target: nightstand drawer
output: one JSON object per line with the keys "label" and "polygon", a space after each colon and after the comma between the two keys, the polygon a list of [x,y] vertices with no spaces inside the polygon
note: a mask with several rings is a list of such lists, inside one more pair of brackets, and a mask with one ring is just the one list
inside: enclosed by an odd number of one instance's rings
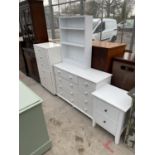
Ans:
{"label": "nightstand drawer", "polygon": [[112,120],[117,121],[118,119],[119,114],[119,110],[115,108],[109,104],[96,98],[97,97],[93,97],[93,105],[94,113],[98,112],[103,114],[104,115],[105,115]]}
{"label": "nightstand drawer", "polygon": [[105,116],[98,112],[95,112],[94,114],[94,118],[97,123],[102,127],[112,134],[115,135],[117,127],[117,126],[116,122],[115,122],[106,116]]}

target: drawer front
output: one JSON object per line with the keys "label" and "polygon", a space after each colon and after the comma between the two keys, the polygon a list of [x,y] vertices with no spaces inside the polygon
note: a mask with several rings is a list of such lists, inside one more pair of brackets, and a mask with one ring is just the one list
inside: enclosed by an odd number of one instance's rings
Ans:
{"label": "drawer front", "polygon": [[41,70],[40,72],[41,74],[40,75],[41,83],[46,89],[55,94],[55,85],[54,84],[51,76],[52,76],[50,72],[45,70]]}
{"label": "drawer front", "polygon": [[77,84],[78,83],[78,79],[77,76],[72,74],[68,72],[55,67],[55,74],[58,76],[60,76],[67,80],[67,81],[72,82]]}
{"label": "drawer front", "polygon": [[92,106],[91,93],[87,93],[81,92],[79,90],[79,97],[78,95],[79,100],[79,104],[80,104],[83,111],[87,113],[91,116],[92,116]]}
{"label": "drawer front", "polygon": [[55,75],[58,77],[64,77],[64,71],[58,68],[54,67]]}
{"label": "drawer front", "polygon": [[77,90],[77,86],[73,83],[69,82],[65,79],[60,76],[56,76],[57,90],[57,94],[63,97],[68,101],[75,105],[77,105],[77,92],[78,94]]}
{"label": "drawer front", "polygon": [[67,81],[66,79],[63,79],[63,87],[66,93],[66,97],[67,99],[68,100],[75,105],[79,105],[77,103],[77,94],[78,96],[77,85],[75,83]]}
{"label": "drawer front", "polygon": [[93,98],[93,108],[95,112],[98,112],[103,114],[104,115],[105,115],[112,120],[117,121],[118,119],[119,114],[119,110],[113,107],[109,104],[94,97]]}
{"label": "drawer front", "polygon": [[57,95],[61,97],[66,98],[66,95],[64,89],[59,85],[56,86],[57,91]]}
{"label": "drawer front", "polygon": [[93,92],[95,89],[96,85],[94,83],[79,77],[79,89],[84,90],[82,91]]}
{"label": "drawer front", "polygon": [[72,74],[68,72],[66,72],[64,73],[65,77],[63,77],[69,81],[70,82],[78,84],[76,83],[78,83],[78,79],[77,76]]}
{"label": "drawer front", "polygon": [[43,49],[37,48],[37,51],[35,52],[37,59],[37,64],[43,68],[49,69],[50,67],[48,55],[47,50]]}
{"label": "drawer front", "polygon": [[102,115],[101,113],[97,112],[94,113],[94,118],[97,123],[109,132],[114,135],[115,135],[117,127],[117,124],[113,121],[107,117]]}
{"label": "drawer front", "polygon": [[62,97],[66,98],[65,95],[66,97],[65,92],[63,86],[63,81],[62,77],[58,76],[56,76],[56,84],[57,94],[58,96],[62,96]]}

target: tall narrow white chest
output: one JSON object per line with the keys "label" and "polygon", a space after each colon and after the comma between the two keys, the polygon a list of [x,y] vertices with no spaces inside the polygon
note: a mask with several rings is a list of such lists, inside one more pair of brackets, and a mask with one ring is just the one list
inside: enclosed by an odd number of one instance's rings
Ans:
{"label": "tall narrow white chest", "polygon": [[62,60],[60,50],[60,44],[53,43],[51,42],[46,42],[48,43],[34,44],[34,48],[37,62],[40,78],[42,86],[44,87],[53,94],[55,95],[56,94],[55,77],[53,67],[53,65],[61,62]]}

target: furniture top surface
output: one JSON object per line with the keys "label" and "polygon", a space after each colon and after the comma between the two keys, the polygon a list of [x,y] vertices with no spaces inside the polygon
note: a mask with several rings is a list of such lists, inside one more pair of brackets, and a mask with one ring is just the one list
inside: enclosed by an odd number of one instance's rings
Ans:
{"label": "furniture top surface", "polygon": [[76,18],[80,18],[91,17],[92,19],[92,16],[88,15],[75,15],[73,16],[61,16],[58,18],[63,19],[67,19]]}
{"label": "furniture top surface", "polygon": [[109,84],[107,84],[103,86],[91,94],[94,96],[110,104],[120,110],[125,112],[131,107],[132,99],[127,93],[128,92],[124,90],[116,87]]}
{"label": "furniture top surface", "polygon": [[115,43],[106,41],[102,41],[96,40],[92,42],[92,46],[96,47],[109,48],[113,48],[122,46],[126,46],[126,44],[124,43]]}
{"label": "furniture top surface", "polygon": [[24,82],[19,81],[19,113],[21,113],[39,104],[43,102],[44,101],[29,88],[23,83]]}
{"label": "furniture top surface", "polygon": [[66,71],[76,75],[80,77],[88,80],[92,82],[97,83],[107,78],[111,77],[111,74],[101,71],[91,68],[87,69],[83,69],[79,67],[75,66],[71,64],[65,63],[61,63],[53,65],[58,68],[62,69]]}
{"label": "furniture top surface", "polygon": [[119,61],[131,63],[133,63],[134,65],[135,61],[135,53],[133,53],[125,52],[123,56],[124,57],[115,57],[114,60]]}
{"label": "furniture top surface", "polygon": [[51,42],[46,42],[44,43],[34,44],[34,46],[44,48],[48,48],[46,49],[56,47],[60,47],[60,44]]}

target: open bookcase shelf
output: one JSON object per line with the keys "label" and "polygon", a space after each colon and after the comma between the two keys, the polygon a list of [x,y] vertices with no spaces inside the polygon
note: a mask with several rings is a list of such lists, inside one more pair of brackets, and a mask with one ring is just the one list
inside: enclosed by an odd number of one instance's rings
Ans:
{"label": "open bookcase shelf", "polygon": [[64,17],[60,17],[59,21],[60,25],[61,44],[61,50],[63,57],[63,61],[69,62],[79,66],[83,68],[90,68],[91,66],[91,58],[92,40],[92,17],[90,16],[84,15],[86,16],[74,16]]}

